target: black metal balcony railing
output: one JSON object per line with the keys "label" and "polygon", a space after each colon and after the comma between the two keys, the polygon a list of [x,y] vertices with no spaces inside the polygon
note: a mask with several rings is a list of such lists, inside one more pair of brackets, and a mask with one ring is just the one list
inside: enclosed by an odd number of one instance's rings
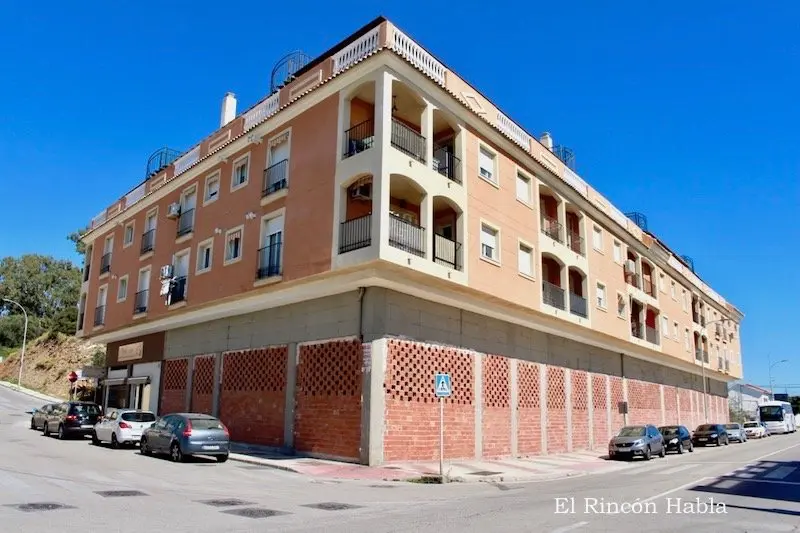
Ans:
{"label": "black metal balcony railing", "polygon": [[344,137],[343,158],[347,158],[364,151],[372,147],[374,143],[374,123],[371,118],[354,126],[344,132]]}
{"label": "black metal balcony railing", "polygon": [[155,234],[156,229],[151,229],[142,234],[142,239],[140,251],[140,254],[144,254],[150,252],[154,250]]}
{"label": "black metal balcony railing", "polygon": [[264,279],[281,275],[282,257],[282,243],[280,233],[276,238],[268,245],[258,250],[258,263],[256,279]]}
{"label": "black metal balcony railing", "polygon": [[434,262],[457,270],[461,270],[461,244],[442,235],[434,233],[433,240],[433,254]]}
{"label": "black metal balcony railing", "polygon": [[587,309],[587,300],[581,296],[575,293],[570,292],[570,312],[575,315],[585,318],[588,316]]}
{"label": "black metal balcony railing", "polygon": [[637,288],[641,289],[640,276],[637,274],[625,272],[625,282],[630,285]]}
{"label": "black metal balcony railing", "polygon": [[659,344],[659,336],[658,332],[655,327],[646,326],[645,331],[645,337],[647,341],[653,344]]}
{"label": "black metal balcony railing", "polygon": [[193,208],[181,212],[181,213],[178,219],[177,235],[178,237],[189,234],[193,231],[194,221],[194,215],[195,211]]}
{"label": "black metal balcony railing", "polygon": [[644,334],[644,329],[643,325],[639,322],[631,322],[631,332],[632,336],[640,339],[644,339],[645,335]]}
{"label": "black metal balcony railing", "polygon": [[709,363],[709,354],[707,350],[703,350],[703,360],[705,363]]}
{"label": "black metal balcony railing", "polygon": [[585,255],[584,248],[584,240],[578,233],[570,231],[567,236],[568,238],[568,246],[572,251],[581,255]]}
{"label": "black metal balcony railing", "polygon": [[287,186],[288,159],[285,159],[270,166],[264,170],[262,198],[286,188]]}
{"label": "black metal balcony railing", "polygon": [[543,293],[543,302],[547,305],[563,310],[566,310],[565,299],[565,293],[564,289],[554,284],[547,281],[542,281]]}
{"label": "black metal balcony railing", "polygon": [[696,348],[695,351],[695,357],[696,361],[702,361],[703,359],[703,353],[702,349],[698,348]]}
{"label": "black metal balcony railing", "polygon": [[95,308],[94,321],[94,326],[99,326],[104,325],[105,315],[105,305],[99,306]]}
{"label": "black metal balcony railing", "polygon": [[394,247],[421,257],[425,257],[425,228],[405,220],[395,215],[390,215],[389,236],[389,244]]}
{"label": "black metal balcony railing", "polygon": [[655,287],[653,283],[652,280],[646,278],[642,278],[642,290],[647,294],[652,297],[656,298]]}
{"label": "black metal balcony railing", "polygon": [[79,312],[79,313],[77,329],[78,331],[82,331],[84,327],[85,313],[83,311]]}
{"label": "black metal balcony railing", "polygon": [[452,147],[436,147],[433,152],[434,166],[434,170],[456,183],[462,184],[460,173],[460,160],[452,151]]}
{"label": "black metal balcony railing", "polygon": [[187,276],[176,277],[173,283],[170,293],[170,304],[173,304],[185,301],[186,297],[186,292]]}
{"label": "black metal balcony railing", "polygon": [[545,215],[541,216],[541,232],[556,241],[563,244],[564,242],[564,229],[562,224],[555,219]]}
{"label": "black metal balcony railing", "polygon": [[339,254],[342,254],[366,247],[371,246],[371,214],[363,216],[340,223],[339,234]]}
{"label": "black metal balcony railing", "polygon": [[147,312],[148,308],[149,290],[145,289],[140,291],[135,294],[134,303],[134,314],[139,314]]}
{"label": "black metal balcony railing", "polygon": [[707,326],[706,325],[706,317],[703,315],[701,315],[700,318],[700,325],[703,327]]}
{"label": "black metal balcony railing", "polygon": [[91,268],[91,264],[87,264],[84,266],[83,277],[83,281],[85,282],[89,280],[90,272]]}
{"label": "black metal balcony railing", "polygon": [[102,255],[101,258],[100,274],[108,273],[110,270],[112,254],[113,253],[109,252]]}
{"label": "black metal balcony railing", "polygon": [[423,163],[427,162],[426,161],[425,153],[426,149],[426,138],[395,118],[392,118],[391,135],[391,145],[395,148],[409,156]]}

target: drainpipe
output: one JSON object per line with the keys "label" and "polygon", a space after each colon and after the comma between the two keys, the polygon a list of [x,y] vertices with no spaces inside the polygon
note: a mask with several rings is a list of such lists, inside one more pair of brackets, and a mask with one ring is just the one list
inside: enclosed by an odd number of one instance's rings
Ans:
{"label": "drainpipe", "polygon": [[363,298],[366,290],[365,287],[359,287],[358,298],[359,305],[358,322],[358,328],[359,342],[363,342],[364,338],[363,331]]}

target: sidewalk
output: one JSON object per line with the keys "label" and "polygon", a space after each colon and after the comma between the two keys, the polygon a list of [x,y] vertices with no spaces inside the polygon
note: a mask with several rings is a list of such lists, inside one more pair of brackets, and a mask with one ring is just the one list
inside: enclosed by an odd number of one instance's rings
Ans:
{"label": "sidewalk", "polygon": [[8,382],[4,381],[0,381],[0,386],[19,392],[40,400],[45,403],[61,403],[67,400],[59,398],[54,397],[29,389],[23,387],[19,387],[15,384]]}

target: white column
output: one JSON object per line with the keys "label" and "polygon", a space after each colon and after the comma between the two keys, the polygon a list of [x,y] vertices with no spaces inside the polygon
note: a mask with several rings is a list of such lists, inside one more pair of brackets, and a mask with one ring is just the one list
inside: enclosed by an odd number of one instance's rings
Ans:
{"label": "white column", "polygon": [[430,194],[426,193],[422,201],[420,210],[421,214],[421,219],[420,224],[424,229],[424,242],[425,258],[432,261],[433,255],[433,237],[434,231],[433,198]]}
{"label": "white column", "polygon": [[557,221],[562,225],[561,237],[566,244],[566,207],[564,199],[560,197],[553,191],[553,195],[554,195],[558,201],[557,214]]}
{"label": "white column", "polygon": [[384,172],[384,157],[390,145],[391,129],[391,118],[393,77],[388,72],[379,72],[376,77],[375,84],[375,103],[374,108],[375,142],[372,149],[378,151],[379,169],[375,173],[373,178],[372,235],[373,240],[381,248],[388,245],[389,223],[390,186],[388,173]]}
{"label": "white column", "polygon": [[433,115],[435,107],[426,100],[425,101],[425,106],[423,109],[421,116],[421,133],[425,139],[425,158],[427,168],[432,168],[433,150]]}

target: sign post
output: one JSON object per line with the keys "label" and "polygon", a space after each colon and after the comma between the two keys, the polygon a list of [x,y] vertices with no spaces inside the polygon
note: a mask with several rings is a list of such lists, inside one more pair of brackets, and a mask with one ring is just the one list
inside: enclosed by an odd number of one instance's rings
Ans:
{"label": "sign post", "polygon": [[437,373],[435,376],[435,395],[438,399],[439,403],[439,416],[440,420],[439,429],[439,475],[444,483],[444,403],[443,399],[451,396],[451,379],[449,374],[445,373]]}
{"label": "sign post", "polygon": [[72,371],[68,374],[67,378],[71,385],[70,390],[70,398],[74,400],[75,390],[75,384],[78,379],[78,375],[76,372]]}

